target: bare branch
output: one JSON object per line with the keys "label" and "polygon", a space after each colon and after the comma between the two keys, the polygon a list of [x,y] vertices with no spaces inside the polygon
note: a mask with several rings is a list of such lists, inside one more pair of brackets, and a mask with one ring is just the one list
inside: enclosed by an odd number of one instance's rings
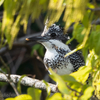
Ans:
{"label": "bare branch", "polygon": [[93,8],[95,9],[87,7],[86,10],[96,11],[100,11],[100,8]]}
{"label": "bare branch", "polygon": [[[45,83],[42,83],[44,82],[36,79],[33,79],[28,77],[24,77],[21,81],[21,84],[25,86],[29,86],[37,88],[42,90],[46,90],[46,86]],[[18,83],[18,82],[21,77],[20,75],[10,75],[10,80],[14,83]],[[57,86],[53,84],[49,83],[48,83],[51,89],[51,92],[58,92]],[[0,73],[0,81],[7,82],[9,82],[6,76],[2,73]],[[9,75],[7,74],[6,74],[7,76]]]}

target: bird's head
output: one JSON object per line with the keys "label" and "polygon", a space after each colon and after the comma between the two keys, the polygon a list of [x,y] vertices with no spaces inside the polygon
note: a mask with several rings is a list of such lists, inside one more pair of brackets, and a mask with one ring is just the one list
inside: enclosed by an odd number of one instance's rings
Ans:
{"label": "bird's head", "polygon": [[53,47],[52,46],[52,44],[54,44],[58,46],[61,44],[59,43],[63,43],[64,44],[68,39],[68,35],[63,33],[63,29],[59,26],[55,24],[54,24],[47,29],[46,25],[43,32],[41,35],[42,36],[38,36],[27,38],[26,39],[26,40],[31,41],[36,41],[42,44],[47,48]]}

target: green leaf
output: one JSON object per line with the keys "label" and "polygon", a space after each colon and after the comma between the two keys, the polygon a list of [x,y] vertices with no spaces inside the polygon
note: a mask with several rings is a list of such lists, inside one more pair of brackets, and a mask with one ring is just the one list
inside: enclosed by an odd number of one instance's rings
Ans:
{"label": "green leaf", "polygon": [[4,100],[15,100],[15,98],[7,98]]}
{"label": "green leaf", "polygon": [[61,78],[66,82],[77,82],[77,80],[75,78],[70,75],[61,75]]}
{"label": "green leaf", "polygon": [[22,79],[23,78],[27,75],[22,75],[19,80],[17,85],[17,89],[20,94],[21,94],[21,87],[20,83]]}
{"label": "green leaf", "polygon": [[44,4],[46,1],[47,0],[39,0],[39,4]]}
{"label": "green leaf", "polygon": [[34,50],[38,50],[39,49],[41,45],[39,44],[37,44],[33,46],[32,49],[31,55],[33,55],[34,51]]}
{"label": "green leaf", "polygon": [[22,95],[17,96],[14,98],[8,98],[4,100],[33,100],[31,96],[26,94],[24,94]]}
{"label": "green leaf", "polygon": [[42,44],[38,50],[39,53],[43,58],[44,54],[44,46],[43,48]]}
{"label": "green leaf", "polygon": [[47,99],[50,95],[51,89],[48,83],[44,80],[42,81],[45,83],[47,92]]}
{"label": "green leaf", "polygon": [[69,92],[68,88],[67,88],[65,83],[63,79],[62,80],[61,76],[58,75],[51,70],[51,68],[49,68],[50,74],[51,72],[50,76],[55,82],[56,80],[56,82],[58,86],[58,88],[60,91],[61,92],[64,94],[69,94]]}
{"label": "green leaf", "polygon": [[27,91],[28,95],[30,95],[32,98],[32,100],[40,100],[41,92],[41,90],[30,87],[30,89],[29,87]]}
{"label": "green leaf", "polygon": [[81,27],[83,26],[76,23],[74,26],[73,35],[74,38],[77,39],[78,42],[81,43],[82,43],[83,40],[85,35],[84,32],[84,27]]}
{"label": "green leaf", "polygon": [[85,83],[89,76],[89,72],[90,72],[92,68],[88,66],[82,66],[84,67],[80,67],[78,71],[75,72],[70,74],[72,76],[78,81],[84,83]]}
{"label": "green leaf", "polygon": [[61,93],[55,93],[54,95],[47,99],[48,100],[64,100]]}
{"label": "green leaf", "polygon": [[83,100],[87,100],[91,98],[89,97],[92,97],[94,89],[92,88],[94,87],[89,86],[91,87],[86,88],[84,92],[84,93],[81,98]]}
{"label": "green leaf", "polygon": [[24,95],[20,95],[16,97],[15,96],[15,100],[32,100],[32,97],[31,96],[27,94],[22,94]]}
{"label": "green leaf", "polygon": [[87,28],[89,24],[89,18],[90,12],[86,11],[86,12],[84,16],[82,21],[83,25]]}
{"label": "green leaf", "polygon": [[[100,45],[100,25],[96,25],[98,26],[95,26],[95,30],[94,28],[91,33],[87,42],[87,45],[90,50],[94,49],[96,54],[99,55],[100,55],[100,51],[99,53],[100,49],[99,51]],[[92,44],[92,45],[91,46],[91,44]]]}
{"label": "green leaf", "polygon": [[33,55],[35,50],[37,50],[39,54],[39,55],[43,56],[44,54],[44,47],[40,44],[35,44],[32,48],[31,55]]}

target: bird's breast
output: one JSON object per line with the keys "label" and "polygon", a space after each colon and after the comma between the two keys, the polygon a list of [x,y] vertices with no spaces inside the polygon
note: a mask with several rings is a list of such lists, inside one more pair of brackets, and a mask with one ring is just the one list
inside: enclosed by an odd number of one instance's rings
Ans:
{"label": "bird's breast", "polygon": [[68,57],[64,58],[64,54],[60,54],[55,51],[51,52],[52,51],[47,51],[44,58],[44,63],[47,69],[50,67],[53,69],[51,70],[53,70],[58,74],[60,75],[69,74],[73,71],[73,66],[70,62],[70,59]]}

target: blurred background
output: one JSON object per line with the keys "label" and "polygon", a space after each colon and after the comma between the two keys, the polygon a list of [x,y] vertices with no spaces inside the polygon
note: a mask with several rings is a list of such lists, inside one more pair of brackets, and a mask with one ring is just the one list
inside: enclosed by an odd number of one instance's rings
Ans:
{"label": "blurred background", "polygon": [[[45,17],[48,12],[46,11],[44,11],[44,12],[40,14],[38,18],[37,18],[33,21],[31,16],[29,16],[27,25],[26,32],[24,32],[24,28],[23,25],[21,25],[17,36],[12,45],[12,47],[10,50],[8,44],[5,44],[0,50],[0,55],[2,58],[0,58],[0,68],[1,68],[3,72],[7,73],[8,71],[5,67],[3,63],[4,63],[10,68],[10,72],[11,74],[24,75],[24,74],[32,78],[35,78],[41,80],[43,79],[47,81],[47,82],[51,82],[53,81],[49,78],[48,73],[44,66],[43,62],[43,58],[45,53],[45,48],[40,44],[33,42],[26,42],[25,39],[32,36],[38,35],[42,33],[45,25]],[[9,84],[9,83],[4,82],[0,82],[0,89],[5,99],[6,98],[12,96],[10,97],[15,97],[16,95],[14,91],[10,85]],[[0,8],[0,22],[2,22],[4,7],[4,5],[1,5]],[[71,38],[72,36],[73,26],[73,22],[70,26],[69,31],[68,29],[67,33]],[[62,19],[63,17],[63,12],[62,15],[60,19],[56,24],[61,25],[63,28],[65,24]],[[74,40],[71,42],[71,46],[73,50],[74,49],[78,43],[76,42],[78,41]],[[27,93],[27,86],[21,86],[22,94]],[[45,92],[42,93],[42,98],[44,99],[46,95],[45,96]],[[17,12],[14,16],[14,18],[15,20],[18,15],[18,14]],[[100,0],[96,0],[96,3],[99,3],[100,1]],[[4,62],[2,62],[2,59],[3,59]],[[92,0],[89,1],[92,2]],[[55,14],[54,18],[56,16]]]}

